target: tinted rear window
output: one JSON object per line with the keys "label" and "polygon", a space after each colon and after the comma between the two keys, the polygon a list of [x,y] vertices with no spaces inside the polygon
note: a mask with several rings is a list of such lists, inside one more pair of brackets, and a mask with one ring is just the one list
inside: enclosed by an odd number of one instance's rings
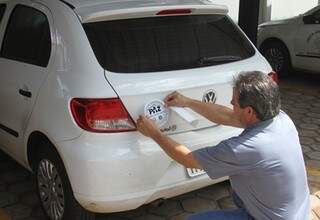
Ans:
{"label": "tinted rear window", "polygon": [[237,27],[233,24],[227,16],[221,15],[198,15],[194,16],[155,17],[112,21],[108,21],[84,24],[84,28],[86,32],[92,47],[100,64],[106,69],[113,72],[128,73],[134,73],[177,70],[222,64],[245,59],[254,55],[255,51],[248,41],[241,33]]}

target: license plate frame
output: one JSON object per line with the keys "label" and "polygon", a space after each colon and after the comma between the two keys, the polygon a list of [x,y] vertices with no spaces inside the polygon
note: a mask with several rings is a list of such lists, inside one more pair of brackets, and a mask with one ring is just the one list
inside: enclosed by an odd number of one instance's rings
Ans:
{"label": "license plate frame", "polygon": [[186,170],[189,177],[192,178],[206,174],[206,173],[205,171],[201,169],[191,168],[187,168]]}

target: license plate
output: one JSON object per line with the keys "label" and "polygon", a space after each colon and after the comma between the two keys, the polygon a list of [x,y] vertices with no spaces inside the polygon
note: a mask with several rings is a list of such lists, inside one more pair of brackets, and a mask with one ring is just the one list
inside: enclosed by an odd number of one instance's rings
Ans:
{"label": "license plate", "polygon": [[200,169],[191,168],[187,168],[187,172],[189,176],[190,177],[194,177],[205,174],[206,172],[204,170]]}

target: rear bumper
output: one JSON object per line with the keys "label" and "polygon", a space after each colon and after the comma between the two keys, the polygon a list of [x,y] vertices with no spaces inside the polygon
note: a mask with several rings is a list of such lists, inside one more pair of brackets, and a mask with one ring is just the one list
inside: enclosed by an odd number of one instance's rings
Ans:
{"label": "rear bumper", "polygon": [[162,187],[155,188],[151,190],[129,194],[122,195],[110,197],[91,197],[87,195],[83,195],[74,193],[76,199],[84,208],[93,212],[100,213],[104,213],[119,212],[138,208],[140,206],[156,200],[162,198],[169,198],[188,192],[210,185],[229,179],[225,177],[213,180],[212,180],[206,175],[202,176],[192,180],[187,180],[173,185]]}
{"label": "rear bumper", "polygon": [[[206,175],[190,178],[187,173],[185,168],[168,157],[160,147],[152,140],[143,136],[137,132],[129,132],[131,133],[103,134],[85,133],[78,138],[73,140],[56,143],[57,146],[66,168],[75,197],[82,206],[91,211],[100,213],[115,212],[133,209],[160,198],[169,198],[181,194],[218,182],[225,180],[226,178],[218,179],[213,181]],[[219,126],[206,129],[171,135],[173,139],[186,145],[192,150],[207,146],[214,146],[222,140],[239,134],[242,130],[224,126]]]}

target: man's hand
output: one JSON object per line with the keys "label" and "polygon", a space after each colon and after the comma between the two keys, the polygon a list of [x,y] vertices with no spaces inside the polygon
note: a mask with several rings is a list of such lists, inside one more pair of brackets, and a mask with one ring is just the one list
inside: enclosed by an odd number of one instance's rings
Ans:
{"label": "man's hand", "polygon": [[164,100],[166,106],[171,107],[169,106],[178,107],[187,107],[188,101],[191,99],[185,96],[184,96],[178,92],[175,91],[167,96]]}
{"label": "man's hand", "polygon": [[148,117],[142,116],[140,115],[137,121],[137,127],[138,131],[142,133],[142,134],[146,136],[154,139],[155,138],[160,135],[161,135],[161,131],[160,130],[157,126],[153,120],[146,118]]}
{"label": "man's hand", "polygon": [[185,96],[184,96],[178,92],[174,92],[170,94],[164,99],[164,101],[167,107],[187,107],[191,109],[209,120],[217,124],[219,124],[236,127],[243,128],[243,126],[239,119],[237,115],[235,115],[233,110],[225,106],[223,106],[218,104],[206,103],[199,100],[189,98]]}

